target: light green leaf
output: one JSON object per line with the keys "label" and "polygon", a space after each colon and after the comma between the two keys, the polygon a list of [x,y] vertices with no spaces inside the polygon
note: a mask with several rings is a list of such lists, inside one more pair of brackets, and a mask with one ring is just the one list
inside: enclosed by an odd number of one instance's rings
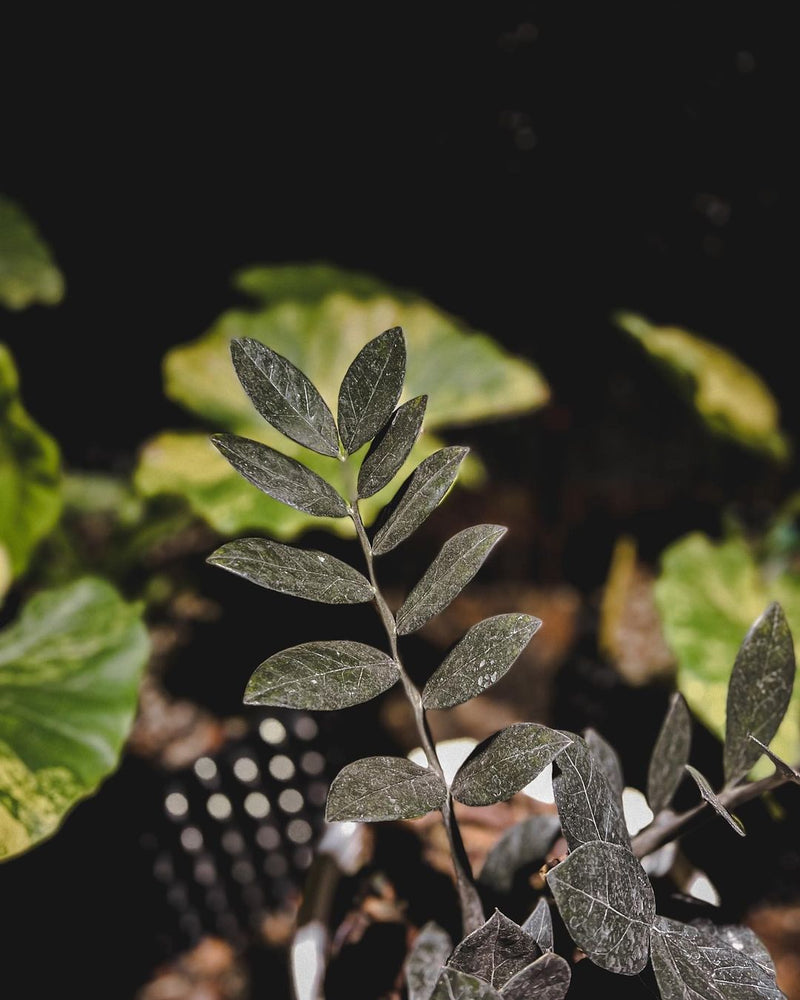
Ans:
{"label": "light green leaf", "polygon": [[126,603],[106,581],[85,577],[62,588],[41,592],[27,603],[17,621],[0,633],[0,858],[18,854],[54,832],[68,809],[88,794],[115,768],[135,713],[140,678],[149,654],[149,642],[139,606]]}
{"label": "light green leaf", "polygon": [[346,604],[367,602],[373,599],[374,591],[369,581],[350,565],[328,554],[313,550],[302,550],[264,538],[246,538],[227,543],[208,557],[207,561],[268,589],[310,600],[333,604]]}
{"label": "light green leaf", "polygon": [[677,691],[673,695],[650,758],[647,783],[647,800],[655,815],[669,806],[684,774],[684,767],[688,762],[691,743],[691,719],[684,697]]}
{"label": "light green leaf", "polygon": [[686,764],[685,769],[691,776],[697,785],[704,800],[709,803],[712,807],[731,827],[738,835],[745,836],[745,828],[739,819],[728,811],[716,794],[707,779],[693,766]]}
{"label": "light green leaf", "polygon": [[360,498],[372,496],[391,481],[407,459],[420,433],[428,398],[423,395],[410,400],[395,411],[390,421],[381,433],[373,441],[359,469],[357,491]]}
{"label": "light green leaf", "polygon": [[31,220],[21,208],[5,196],[0,194],[0,302],[10,309],[19,310],[35,303],[54,305],[62,300],[64,293],[64,280],[53,259],[51,252],[40,236]]}
{"label": "light green leaf", "polygon": [[694,406],[711,431],[781,461],[788,459],[789,447],[781,428],[777,401],[761,378],[732,354],[710,341],[680,328],[653,325],[641,316],[623,312],[616,316],[617,324],[640,343],[646,351],[673,374],[692,401]]}
{"label": "light green leaf", "polygon": [[244,700],[246,704],[285,707],[309,710],[332,710],[345,708],[368,701],[393,686],[400,677],[397,663],[383,652],[358,642],[337,640],[306,643],[278,652],[259,665],[247,686]]}
{"label": "light green leaf", "polygon": [[[53,529],[60,515],[62,505],[59,449],[54,440],[33,421],[22,405],[17,374],[11,354],[0,342],[0,576],[7,576],[7,583],[24,571],[36,546]],[[0,585],[0,599],[4,589]]]}
{"label": "light green leaf", "polygon": [[[797,634],[800,623],[800,577],[788,572],[769,573],[758,565],[745,539],[734,537],[717,544],[698,532],[678,540],[663,553],[655,593],[666,639],[678,661],[678,687],[694,714],[720,738],[724,737],[728,684],[741,643],[753,623],[771,601],[779,601]],[[795,686],[789,709],[772,742],[773,751],[790,762],[800,759],[800,684]],[[753,774],[760,777],[769,772],[769,766],[762,761],[754,767]]]}
{"label": "light green leaf", "polygon": [[406,369],[406,349],[401,327],[393,327],[369,341],[360,351],[347,369],[338,393],[338,425],[342,442],[348,454],[352,454],[374,438],[389,420],[401,395]]}
{"label": "light green leaf", "polygon": [[380,756],[358,760],[342,769],[331,785],[326,806],[326,819],[331,822],[338,821],[373,822],[413,818],[442,807],[447,797],[447,788],[440,776],[431,769],[422,767],[404,758]]}

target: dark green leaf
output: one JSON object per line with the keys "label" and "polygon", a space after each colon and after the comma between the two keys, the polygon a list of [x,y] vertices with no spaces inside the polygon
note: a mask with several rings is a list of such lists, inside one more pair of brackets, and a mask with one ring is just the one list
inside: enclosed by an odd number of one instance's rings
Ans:
{"label": "dark green leaf", "polygon": [[373,441],[360,467],[358,477],[358,497],[363,498],[372,496],[389,483],[398,472],[408,457],[420,433],[428,397],[424,395],[414,398],[397,409],[388,424]]}
{"label": "dark green leaf", "polygon": [[319,602],[334,604],[354,604],[372,600],[375,594],[368,580],[351,566],[328,554],[313,550],[301,550],[264,538],[245,538],[224,544],[210,556],[207,561],[268,589]]}
{"label": "dark green leaf", "polygon": [[571,977],[570,965],[561,957],[549,952],[509,979],[501,991],[501,997],[506,1000],[563,1000],[569,988]]}
{"label": "dark green leaf", "polygon": [[460,467],[469,450],[463,447],[448,447],[435,452],[423,461],[404,485],[386,521],[376,533],[372,547],[375,555],[382,555],[393,549],[412,534],[433,511],[455,481]]}
{"label": "dark green leaf", "polygon": [[476,977],[462,973],[454,969],[446,968],[442,972],[430,1000],[500,1000],[500,995],[494,988],[484,981]]}
{"label": "dark green leaf", "polygon": [[488,618],[474,625],[448,655],[426,684],[422,694],[423,704],[426,709],[445,709],[462,703],[488,689],[507,672],[541,625],[541,620],[528,614],[512,613]]}
{"label": "dark green leaf", "polygon": [[768,950],[758,936],[748,927],[740,925],[717,925],[707,919],[699,918],[692,921],[691,926],[697,930],[709,946],[715,946],[721,942],[728,947],[744,954],[758,965],[774,980],[776,974],[774,964]]}
{"label": "dark green leaf", "polygon": [[728,688],[724,756],[724,770],[726,783],[730,784],[745,776],[761,755],[759,749],[747,738],[750,733],[763,743],[769,745],[784,716],[791,697],[795,671],[795,654],[790,628],[780,605],[773,602],[753,625],[744,640],[735,661]]}
{"label": "dark green leaf", "polygon": [[517,723],[498,732],[477,746],[458,771],[452,783],[452,794],[458,800],[470,806],[487,805],[508,799],[536,778],[570,742],[570,738],[557,731],[536,723]]}
{"label": "dark green leaf", "polygon": [[775,766],[777,771],[784,777],[793,782],[800,784],[800,772],[786,763],[769,748],[750,734],[749,738],[753,741],[772,762]]}
{"label": "dark green leaf", "polygon": [[534,939],[542,952],[552,951],[554,946],[552,918],[547,898],[541,897],[530,915],[522,925],[522,930]]}
{"label": "dark green leaf", "polygon": [[477,976],[490,983],[494,988],[499,989],[513,976],[538,958],[541,952],[534,940],[522,931],[520,927],[496,909],[491,918],[462,941],[456,948],[448,963],[449,967],[465,973]]}
{"label": "dark green leaf", "polygon": [[291,507],[309,514],[326,517],[345,517],[348,513],[347,506],[339,494],[322,478],[300,463],[261,443],[231,434],[221,434],[212,436],[212,442],[233,467],[246,479],[267,495]]}
{"label": "dark green leaf", "polygon": [[348,454],[352,454],[379,432],[389,419],[399,399],[405,378],[406,360],[406,349],[401,327],[394,327],[368,342],[360,351],[346,372],[339,391],[338,408],[338,422],[341,439]]}
{"label": "dark green leaf", "polygon": [[589,726],[584,732],[583,736],[590,750],[595,757],[612,789],[621,800],[624,787],[624,778],[620,760],[618,755],[611,745],[595,730]]}
{"label": "dark green leaf", "polygon": [[442,807],[447,797],[447,788],[440,776],[430,769],[419,766],[403,758],[378,756],[359,760],[345,767],[334,780],[329,791],[326,809],[326,820],[331,821],[373,822],[413,818]]}
{"label": "dark green leaf", "polygon": [[115,768],[136,712],[140,680],[151,649],[140,606],[125,602],[111,585],[99,579],[84,577],[61,588],[40,592],[25,605],[18,619],[0,633],[0,858],[16,855],[54,832],[69,808],[95,790],[102,779]]}
{"label": "dark green leaf", "polygon": [[246,704],[277,706],[310,710],[331,710],[345,708],[368,701],[389,688],[400,678],[397,663],[384,653],[367,645],[350,641],[338,640],[306,643],[274,654],[257,668],[248,684],[244,700]]}
{"label": "dark green leaf", "polygon": [[231,341],[231,354],[235,370],[241,384],[256,409],[266,421],[292,440],[320,454],[335,457],[339,455],[338,436],[334,419],[328,407],[311,381],[287,359],[253,338],[239,338]]}
{"label": "dark green leaf", "polygon": [[405,963],[404,968],[409,1000],[430,1000],[444,966],[453,948],[452,942],[449,935],[435,923],[429,922],[421,930]]}
{"label": "dark green leaf", "polygon": [[549,814],[543,814],[530,817],[516,824],[504,833],[488,854],[479,876],[480,883],[502,893],[507,893],[511,891],[516,873],[521,869],[538,863],[539,867],[544,862],[560,828],[560,823],[557,816]]}
{"label": "dark green leaf", "polygon": [[582,739],[577,738],[555,758],[556,770],[553,780],[554,793],[564,835],[571,850],[591,841],[601,841],[625,847],[630,845],[621,800],[609,783],[596,758]]}
{"label": "dark green leaf", "polygon": [[647,963],[650,928],[655,915],[655,901],[652,887],[641,865],[627,847],[596,841],[579,847],[547,874],[547,880],[561,915],[574,941],[595,964],[614,973],[632,975],[639,973]]}
{"label": "dark green leaf", "polygon": [[462,530],[443,544],[442,549],[400,609],[397,615],[397,632],[402,635],[414,632],[432,617],[442,611],[471,580],[501,537],[507,532],[505,527],[495,525],[483,524]]}
{"label": "dark green leaf", "polygon": [[54,305],[62,300],[64,293],[64,279],[53,259],[51,252],[40,236],[31,220],[20,207],[4,195],[0,195],[0,303],[11,309],[18,310],[35,303]]}
{"label": "dark green leaf", "polygon": [[712,807],[740,836],[745,836],[744,826],[738,818],[729,812],[720,800],[705,777],[691,765],[687,764],[685,768],[695,781],[703,797]]}
{"label": "dark green leaf", "polygon": [[784,994],[778,989],[771,974],[742,952],[722,942],[712,943],[699,929],[661,917],[657,917],[652,932],[652,960],[658,986],[663,1000],[785,1000]]}
{"label": "dark green leaf", "polygon": [[691,718],[685,700],[679,692],[674,692],[669,707],[655,744],[649,763],[647,787],[647,798],[654,815],[667,808],[684,774],[684,767],[688,761],[691,742]]}

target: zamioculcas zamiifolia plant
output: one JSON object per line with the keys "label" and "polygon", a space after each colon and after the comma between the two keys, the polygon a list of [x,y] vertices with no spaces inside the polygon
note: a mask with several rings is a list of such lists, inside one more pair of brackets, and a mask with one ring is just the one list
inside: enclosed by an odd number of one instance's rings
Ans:
{"label": "zamioculcas zamiifolia plant", "polygon": [[[367,343],[349,366],[339,390],[337,419],[305,374],[261,342],[245,339],[232,341],[233,364],[243,388],[260,414],[288,438],[349,469],[350,491],[343,496],[318,474],[269,446],[227,433],[214,438],[215,445],[241,475],[273,498],[312,515],[352,519],[362,551],[365,573],[322,552],[298,549],[263,537],[227,542],[209,561],[268,589],[331,604],[373,602],[387,634],[385,651],[354,641],[306,642],[271,656],[256,669],[245,694],[246,703],[310,710],[336,710],[367,701],[400,682],[412,708],[427,766],[388,756],[368,757],[346,766],[330,786],[327,820],[369,822],[406,819],[439,809],[447,830],[463,920],[464,939],[454,944],[442,929],[430,923],[421,931],[405,965],[409,1000],[561,999],[568,993],[571,963],[554,952],[551,906],[556,908],[575,945],[596,965],[620,975],[636,976],[650,961],[663,999],[772,1000],[782,996],[763,945],[747,929],[685,924],[657,915],[653,889],[640,860],[678,836],[707,803],[740,834],[744,833],[732,809],[785,782],[800,782],[800,774],[772,754],[768,747],[788,705],[796,669],[789,626],[779,605],[771,604],[746,636],[731,675],[724,756],[726,784],[719,792],[689,763],[691,719],[682,697],[676,694],[654,747],[647,792],[655,819],[631,841],[623,815],[621,771],[613,750],[596,734],[577,735],[534,723],[515,723],[477,746],[448,786],[426,719],[426,711],[458,705],[488,689],[508,670],[542,623],[533,616],[515,613],[495,616],[472,626],[419,691],[402,665],[401,642],[441,611],[470,582],[506,530],[490,523],[466,528],[447,541],[394,615],[381,589],[376,568],[381,556],[402,544],[434,510],[454,482],[467,449],[446,446],[425,459],[410,476],[370,538],[363,524],[358,505],[388,484],[402,466],[420,431],[427,399],[420,395],[396,409],[404,382],[406,355],[402,330],[394,327]],[[476,807],[509,799],[553,764],[553,787],[566,851],[548,862],[545,891],[522,926],[496,910],[487,920],[454,814],[454,800]],[[546,858],[560,828],[553,816],[531,818],[510,831],[490,853],[479,883],[496,891],[509,886],[514,870],[538,857]],[[694,809],[677,815],[670,807],[677,787],[688,771],[703,797]],[[775,775],[753,783],[745,777],[763,753],[775,763]]]}

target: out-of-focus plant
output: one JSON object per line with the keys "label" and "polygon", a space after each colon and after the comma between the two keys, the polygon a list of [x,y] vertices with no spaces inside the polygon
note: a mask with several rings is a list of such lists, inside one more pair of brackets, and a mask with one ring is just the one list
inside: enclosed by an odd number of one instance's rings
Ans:
{"label": "out-of-focus plant", "polygon": [[0,303],[10,309],[19,310],[35,303],[50,305],[58,304],[64,296],[65,283],[48,247],[39,235],[34,224],[19,205],[0,193]]}
{"label": "out-of-focus plant", "polygon": [[[402,326],[408,330],[411,350],[405,398],[429,394],[426,428],[403,467],[406,472],[441,445],[431,431],[532,411],[546,403],[550,390],[532,363],[510,355],[489,337],[468,329],[421,297],[397,291],[374,278],[324,265],[254,267],[236,276],[236,287],[256,300],[253,308],[227,310],[202,338],[170,351],[164,361],[165,391],[169,397],[217,427],[276,446],[280,435],[259,421],[242,396],[229,364],[228,345],[232,338],[245,337],[268,344],[307,373],[324,394],[334,394],[353,353],[365,344],[375,329]],[[262,529],[282,539],[293,538],[312,524],[351,534],[352,529],[333,518],[317,520],[248,489],[209,444],[206,433],[165,432],[149,442],[142,451],[135,482],[145,497],[165,493],[184,496],[194,511],[222,535],[232,535],[246,529]],[[295,442],[282,442],[285,451],[319,473],[327,460]],[[368,524],[389,498],[394,487],[386,486],[363,504],[363,517]],[[480,466],[474,461],[466,466],[467,477],[477,478]],[[340,471],[327,472],[342,487]]]}

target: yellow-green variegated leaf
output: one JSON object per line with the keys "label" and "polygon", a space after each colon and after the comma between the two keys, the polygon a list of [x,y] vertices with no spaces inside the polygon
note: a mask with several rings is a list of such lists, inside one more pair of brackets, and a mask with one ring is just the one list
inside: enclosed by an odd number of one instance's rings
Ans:
{"label": "yellow-green variegated leaf", "polygon": [[20,397],[18,377],[12,356],[6,347],[0,342],[0,596],[13,579],[25,570],[33,551],[42,538],[50,532],[58,519],[62,507],[60,458],[56,442],[35,423],[25,410]]}
{"label": "yellow-green variegated leaf", "polygon": [[50,250],[42,240],[32,222],[21,208],[4,195],[0,195],[0,303],[11,309],[18,310],[35,303],[54,305],[62,300],[64,292],[64,280],[53,259]]}
{"label": "yellow-green variegated leaf", "polygon": [[[165,393],[202,419],[210,431],[225,431],[257,439],[308,465],[338,488],[345,488],[342,477],[353,473],[335,459],[320,456],[288,439],[264,422],[242,390],[232,364],[229,345],[233,338],[252,338],[263,343],[298,367],[315,385],[330,408],[335,410],[340,384],[352,361],[367,342],[396,325],[403,328],[408,358],[402,402],[427,393],[429,397],[423,434],[394,481],[362,506],[369,521],[386,503],[412,469],[441,445],[431,437],[430,430],[529,412],[543,405],[550,395],[547,384],[532,363],[507,353],[487,335],[470,330],[422,298],[397,291],[369,276],[320,265],[251,268],[237,277],[237,285],[257,300],[255,308],[227,310],[203,337],[169,351],[164,361]],[[136,480],[144,494],[169,493],[184,495],[194,510],[223,534],[236,534],[245,529],[262,528],[285,540],[314,525],[348,533],[351,529],[342,521],[321,522],[262,497],[243,496],[256,492],[219,463],[209,461],[196,436],[163,434],[144,446]],[[461,472],[460,483],[474,482],[481,476],[478,461],[470,459]]]}
{"label": "yellow-green variegated leaf", "polygon": [[109,583],[88,576],[61,588],[40,592],[25,605],[17,620],[0,632],[0,861],[20,853],[54,833],[70,806],[91,793],[116,766],[135,713],[140,678],[149,653],[149,641],[139,606],[125,602]]}
{"label": "yellow-green variegated leaf", "polygon": [[[693,712],[722,739],[725,732],[727,690],[734,662],[747,632],[772,601],[780,603],[793,630],[796,654],[800,656],[800,578],[787,572],[768,575],[762,571],[744,539],[736,537],[717,543],[700,533],[693,533],[672,544],[662,555],[661,572],[656,585],[656,598],[666,638],[678,661],[678,686]],[[795,685],[789,708],[770,746],[780,757],[794,764],[800,759],[800,683]],[[755,774],[770,773],[771,765],[763,757],[754,770]]]}
{"label": "yellow-green variegated leaf", "polygon": [[638,341],[649,354],[676,376],[691,399],[698,413],[712,431],[780,461],[788,458],[788,442],[780,427],[780,416],[777,401],[759,375],[728,351],[704,338],[680,328],[654,325],[642,317],[631,313],[620,313],[616,318],[618,325]]}

